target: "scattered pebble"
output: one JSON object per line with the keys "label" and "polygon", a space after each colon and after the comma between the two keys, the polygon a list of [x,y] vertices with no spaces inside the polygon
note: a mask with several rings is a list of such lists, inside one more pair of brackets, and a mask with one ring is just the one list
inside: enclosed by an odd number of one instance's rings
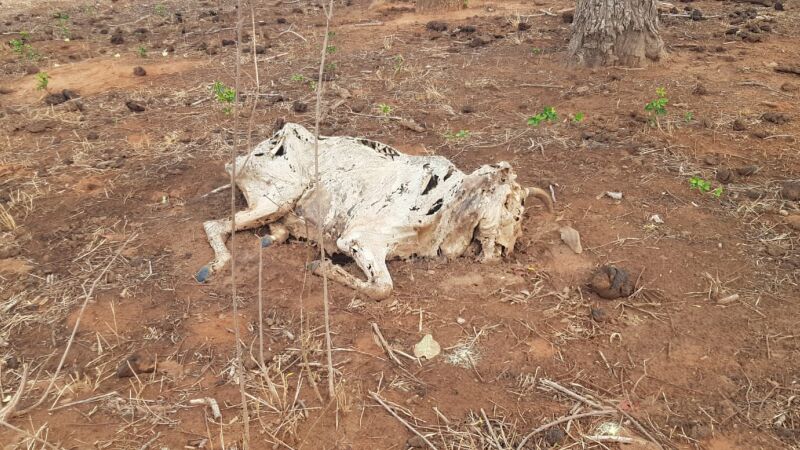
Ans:
{"label": "scattered pebble", "polygon": [[774,112],[768,112],[761,115],[761,120],[775,124],[780,125],[787,123],[791,120],[786,114]]}
{"label": "scattered pebble", "polygon": [[139,353],[135,353],[121,362],[118,367],[116,373],[118,378],[132,377],[136,374],[151,373],[155,370],[155,365],[153,360]]}
{"label": "scattered pebble", "polygon": [[307,104],[303,102],[298,100],[293,102],[292,107],[293,111],[297,113],[304,113],[308,110],[308,106]]}
{"label": "scattered pebble", "polygon": [[611,318],[604,309],[592,307],[590,313],[591,317],[594,321],[599,323],[608,322],[612,319]]}
{"label": "scattered pebble", "polygon": [[782,198],[786,200],[795,201],[800,200],[800,182],[784,182],[780,193]]}
{"label": "scattered pebble", "polygon": [[719,168],[716,173],[716,180],[723,184],[729,184],[735,180],[735,175],[733,171],[727,168]]}
{"label": "scattered pebble", "polygon": [[463,317],[459,317],[456,319],[456,323],[460,325],[464,325],[466,323],[466,319],[462,318]]}
{"label": "scattered pebble", "polygon": [[785,218],[786,222],[789,227],[796,231],[800,231],[800,214],[794,214],[787,217]]}
{"label": "scattered pebble", "polygon": [[739,119],[737,119],[733,121],[732,127],[734,131],[746,131],[747,127],[743,120]]}
{"label": "scattered pebble", "polygon": [[751,176],[757,173],[759,169],[759,167],[754,165],[751,165],[747,166],[741,167],[736,170],[737,174],[744,177]]}
{"label": "scattered pebble", "polygon": [[146,75],[146,71],[143,67],[139,66],[135,66],[133,70],[133,75],[141,77]]}
{"label": "scattered pebble", "polygon": [[440,32],[442,31],[446,31],[448,27],[446,23],[445,22],[437,21],[429,21],[426,25],[426,29],[432,31],[436,31]]}

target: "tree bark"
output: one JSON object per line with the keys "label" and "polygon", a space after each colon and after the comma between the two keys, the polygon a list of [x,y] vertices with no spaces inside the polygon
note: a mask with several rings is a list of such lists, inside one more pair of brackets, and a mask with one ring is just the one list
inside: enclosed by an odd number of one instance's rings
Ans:
{"label": "tree bark", "polygon": [[633,67],[642,67],[651,62],[658,62],[664,55],[664,46],[658,31],[658,13],[656,0],[577,0],[571,39],[568,50],[573,63],[588,66],[608,66],[619,65]]}

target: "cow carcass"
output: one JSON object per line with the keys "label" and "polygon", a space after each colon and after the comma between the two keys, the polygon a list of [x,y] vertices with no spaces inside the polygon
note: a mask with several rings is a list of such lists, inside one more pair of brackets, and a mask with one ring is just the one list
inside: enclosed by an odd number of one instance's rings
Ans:
{"label": "cow carcass", "polygon": [[[519,236],[526,197],[531,194],[543,201],[548,209],[552,209],[549,195],[541,189],[521,187],[511,166],[505,162],[483,166],[469,174],[463,173],[444,157],[406,155],[389,146],[369,140],[350,137],[320,137],[318,159],[320,177],[319,186],[314,183],[315,158],[314,135],[301,125],[288,123],[283,128],[248,154],[236,159],[236,185],[245,196],[249,208],[235,215],[236,231],[269,225],[270,234],[262,239],[262,245],[284,242],[290,234],[298,238],[317,239],[317,224],[323,224],[323,245],[328,254],[339,252],[351,256],[366,277],[363,281],[328,260],[315,262],[310,266],[316,275],[323,274],[372,298],[381,299],[391,295],[393,284],[386,263],[387,258],[438,257],[454,258],[470,252],[486,263],[512,252]],[[227,263],[231,256],[224,242],[233,231],[230,218],[204,222],[204,227],[215,256],[214,260],[197,273],[197,280],[203,282]]]}

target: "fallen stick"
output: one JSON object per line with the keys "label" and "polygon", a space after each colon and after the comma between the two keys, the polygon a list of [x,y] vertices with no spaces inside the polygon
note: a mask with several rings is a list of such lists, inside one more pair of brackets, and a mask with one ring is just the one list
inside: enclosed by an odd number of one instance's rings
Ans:
{"label": "fallen stick", "polygon": [[430,448],[434,450],[438,450],[426,437],[419,432],[405,420],[398,415],[389,405],[385,403],[377,393],[370,391],[369,393],[371,397],[384,407],[389,413],[399,421],[407,428],[424,441]]}
{"label": "fallen stick", "polygon": [[594,401],[588,399],[564,387],[557,383],[550,380],[545,379],[541,379],[539,384],[549,387],[562,393],[576,400],[578,400],[588,405],[598,409],[602,408],[602,405]]}
{"label": "fallen stick", "polygon": [[402,362],[396,355],[383,336],[377,324],[373,322],[371,324],[372,330],[381,345],[391,360],[399,366],[403,366]]}
{"label": "fallen stick", "polygon": [[518,450],[522,450],[525,445],[530,438],[535,435],[554,426],[570,421],[587,417],[616,414],[616,410],[605,409],[604,410],[582,413],[564,417],[558,419],[541,426],[534,430],[524,437],[516,449]]}
{"label": "fallen stick", "polygon": [[216,420],[221,420],[222,416],[219,406],[217,402],[214,398],[208,397],[203,398],[193,399],[189,401],[189,405],[205,405],[210,407],[212,413],[212,417]]}

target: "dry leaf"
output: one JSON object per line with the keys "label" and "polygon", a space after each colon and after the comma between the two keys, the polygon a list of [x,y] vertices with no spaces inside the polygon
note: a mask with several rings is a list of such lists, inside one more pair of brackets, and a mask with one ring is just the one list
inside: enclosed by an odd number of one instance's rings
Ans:
{"label": "dry leaf", "polygon": [[420,358],[424,357],[427,361],[440,354],[441,348],[438,342],[436,342],[430,334],[426,334],[414,347],[413,351],[415,357]]}

